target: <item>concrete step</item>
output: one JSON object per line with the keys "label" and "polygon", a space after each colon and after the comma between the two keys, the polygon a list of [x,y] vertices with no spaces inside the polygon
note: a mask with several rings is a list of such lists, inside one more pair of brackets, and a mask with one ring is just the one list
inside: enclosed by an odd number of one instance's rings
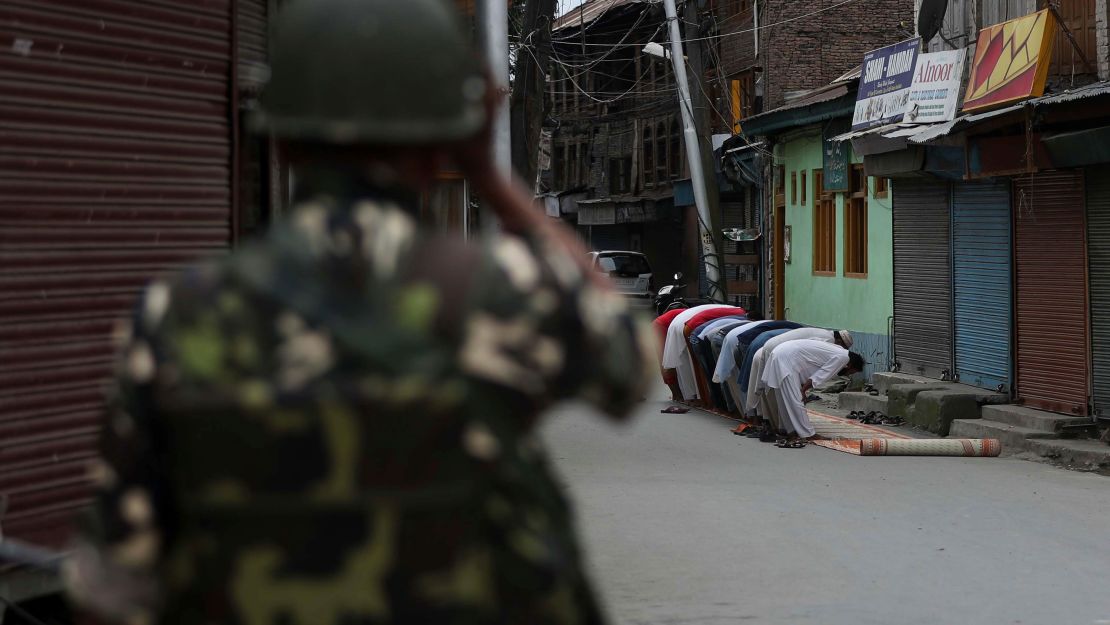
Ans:
{"label": "concrete step", "polygon": [[928,378],[920,376],[894,372],[877,372],[872,375],[871,384],[884,396],[892,386],[902,384],[923,384],[938,383],[938,380]]}
{"label": "concrete step", "polygon": [[1110,474],[1110,445],[1096,440],[1028,439],[1027,443],[1029,451],[1047,459],[1054,464],[1073,469],[1092,471]]}
{"label": "concrete step", "polygon": [[984,419],[958,419],[952,422],[948,438],[996,438],[1002,443],[1004,453],[1014,453],[1021,451],[1030,450],[1030,440],[1052,438],[1052,433],[1042,431]]}
{"label": "concrete step", "polygon": [[868,393],[860,392],[843,392],[838,395],[838,406],[841,410],[870,412],[875,411],[887,412],[888,400],[884,395],[872,396]]}
{"label": "concrete step", "polygon": [[1073,417],[1037,410],[1023,406],[1011,405],[990,405],[982,407],[982,418],[990,420],[1049,433],[1059,433],[1066,425],[1084,425],[1092,423],[1090,419],[1079,417]]}

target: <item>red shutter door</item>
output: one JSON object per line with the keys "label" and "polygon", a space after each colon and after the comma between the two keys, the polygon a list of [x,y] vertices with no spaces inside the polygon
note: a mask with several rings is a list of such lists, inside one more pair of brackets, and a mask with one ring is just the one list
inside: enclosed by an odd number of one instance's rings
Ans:
{"label": "red shutter door", "polygon": [[54,545],[63,540],[73,511],[87,501],[86,462],[92,453],[112,355],[109,333],[116,319],[128,314],[144,282],[200,256],[224,251],[229,244],[231,147],[229,113],[231,29],[230,0],[5,0],[0,6],[0,138],[0,442],[0,493],[10,498],[3,530],[9,535]]}
{"label": "red shutter door", "polygon": [[1017,398],[1031,407],[1083,416],[1088,415],[1089,379],[1089,339],[1087,293],[1087,266],[1083,177],[1081,172],[1049,172],[1016,179],[1014,187],[1017,324]]}

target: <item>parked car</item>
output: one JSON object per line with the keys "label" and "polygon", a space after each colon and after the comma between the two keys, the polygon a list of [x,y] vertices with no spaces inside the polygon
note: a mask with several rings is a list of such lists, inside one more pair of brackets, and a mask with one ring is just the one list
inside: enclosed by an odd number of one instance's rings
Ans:
{"label": "parked car", "polygon": [[646,256],[638,252],[624,251],[598,251],[590,253],[592,268],[609,276],[618,291],[630,299],[633,307],[652,308],[655,286],[651,266]]}

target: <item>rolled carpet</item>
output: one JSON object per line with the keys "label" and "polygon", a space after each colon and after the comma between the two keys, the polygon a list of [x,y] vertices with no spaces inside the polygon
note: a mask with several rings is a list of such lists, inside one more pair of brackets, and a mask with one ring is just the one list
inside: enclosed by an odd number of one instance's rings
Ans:
{"label": "rolled carpet", "polygon": [[1001,445],[998,439],[894,439],[873,438],[860,440],[860,456],[939,456],[994,457],[1000,456]]}

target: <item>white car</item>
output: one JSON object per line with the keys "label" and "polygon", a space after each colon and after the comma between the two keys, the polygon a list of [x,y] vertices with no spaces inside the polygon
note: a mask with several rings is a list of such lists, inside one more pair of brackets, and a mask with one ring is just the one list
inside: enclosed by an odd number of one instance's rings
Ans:
{"label": "white car", "polygon": [[629,298],[632,306],[648,308],[653,307],[654,285],[652,269],[646,256],[641,253],[628,251],[598,251],[590,253],[591,267],[595,270],[608,275],[613,282],[617,291]]}

